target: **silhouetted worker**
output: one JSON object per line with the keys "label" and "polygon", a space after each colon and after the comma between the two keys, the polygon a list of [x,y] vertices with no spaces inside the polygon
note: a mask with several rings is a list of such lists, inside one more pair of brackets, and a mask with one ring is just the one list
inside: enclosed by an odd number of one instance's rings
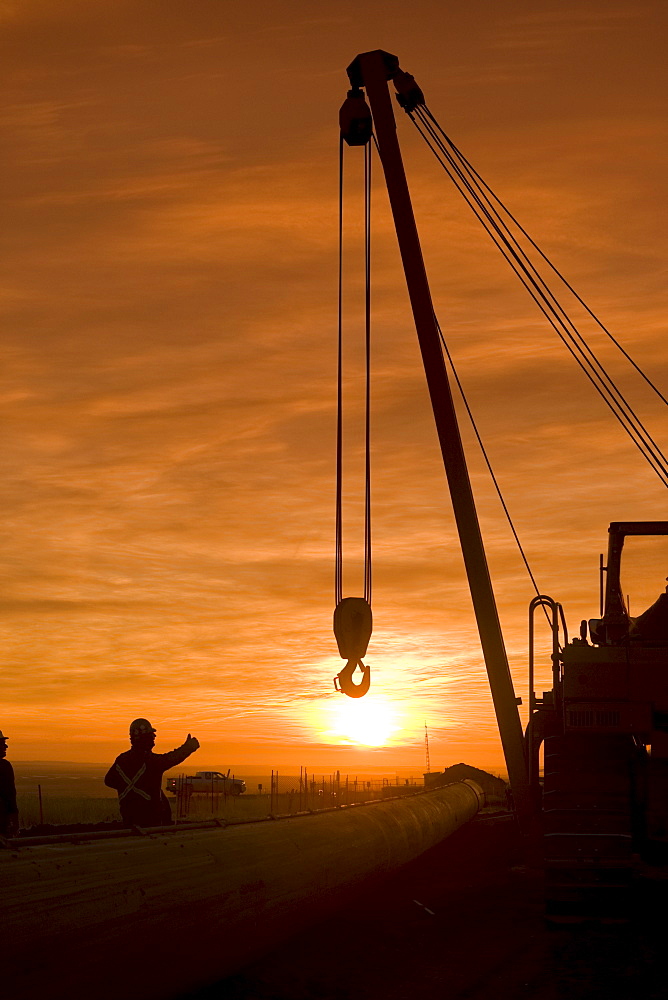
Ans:
{"label": "silhouetted worker", "polygon": [[140,718],[133,721],[130,726],[131,749],[119,755],[105,777],[105,785],[117,789],[121,816],[126,826],[148,827],[166,825],[172,822],[170,805],[161,787],[164,772],[180,763],[200,747],[199,741],[189,734],[183,745],[165,754],[155,754],[152,749],[155,744],[155,730],[146,719]]}
{"label": "silhouetted worker", "polygon": [[18,831],[18,810],[17,805],[14,773],[11,763],[5,759],[8,749],[7,738],[0,729],[0,835],[7,837],[14,837]]}

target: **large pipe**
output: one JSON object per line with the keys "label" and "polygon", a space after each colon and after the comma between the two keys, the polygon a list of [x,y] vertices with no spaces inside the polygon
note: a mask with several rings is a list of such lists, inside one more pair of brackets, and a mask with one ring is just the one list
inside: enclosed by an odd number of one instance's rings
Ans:
{"label": "large pipe", "polygon": [[50,1000],[71,1000],[75,997],[115,1000],[120,996],[136,996],[146,1000],[168,1000],[223,977],[286,936],[332,911],[357,882],[399,867],[437,844],[475,816],[485,799],[481,788],[468,781],[412,796],[309,815],[215,829],[157,832],[146,836],[45,844],[0,850],[1,918],[0,975],[5,1000],[45,995]]}

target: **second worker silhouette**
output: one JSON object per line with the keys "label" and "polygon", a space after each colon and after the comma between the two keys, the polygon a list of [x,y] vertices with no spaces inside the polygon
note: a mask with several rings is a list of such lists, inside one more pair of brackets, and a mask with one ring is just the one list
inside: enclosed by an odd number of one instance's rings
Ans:
{"label": "second worker silhouette", "polygon": [[162,777],[165,772],[183,761],[200,747],[199,741],[189,734],[183,745],[167,753],[157,754],[152,751],[156,740],[156,731],[146,719],[138,718],[130,724],[130,738],[131,748],[117,757],[104,779],[106,785],[118,791],[119,805],[123,821],[126,826],[148,827],[166,825],[172,822],[170,805],[162,789]]}

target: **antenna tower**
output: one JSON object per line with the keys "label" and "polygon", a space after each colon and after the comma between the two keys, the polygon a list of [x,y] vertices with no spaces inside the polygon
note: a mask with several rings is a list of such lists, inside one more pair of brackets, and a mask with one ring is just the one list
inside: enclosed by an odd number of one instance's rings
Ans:
{"label": "antenna tower", "polygon": [[425,720],[425,726],[424,724],[425,732],[425,743],[426,765],[426,773],[430,773],[430,766],[429,743],[427,724]]}

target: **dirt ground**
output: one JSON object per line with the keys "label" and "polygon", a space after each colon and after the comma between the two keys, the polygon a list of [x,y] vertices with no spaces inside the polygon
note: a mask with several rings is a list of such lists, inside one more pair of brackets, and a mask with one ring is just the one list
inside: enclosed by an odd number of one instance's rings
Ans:
{"label": "dirt ground", "polygon": [[514,1000],[667,1000],[668,991],[665,963],[666,942],[665,885],[652,884],[639,900],[636,918],[631,924],[612,926],[588,925],[551,929],[543,921],[541,873],[523,862],[513,821],[507,817],[483,815],[415,862],[363,891],[334,917],[284,943],[236,975],[182,1000],[416,1000],[421,997],[443,1000]]}

